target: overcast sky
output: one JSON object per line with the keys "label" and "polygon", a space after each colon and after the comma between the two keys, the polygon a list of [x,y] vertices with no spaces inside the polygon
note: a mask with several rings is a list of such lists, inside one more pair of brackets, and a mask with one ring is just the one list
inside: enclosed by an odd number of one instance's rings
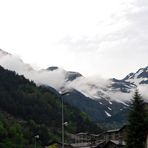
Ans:
{"label": "overcast sky", "polygon": [[130,72],[135,71],[142,67],[148,66],[148,0],[12,0],[0,0],[0,48],[6,51],[19,56],[27,63],[29,63],[36,67],[42,68],[46,68],[50,66],[60,66],[67,70],[77,71],[83,74],[84,76],[97,75],[107,78],[111,77],[122,78]]}

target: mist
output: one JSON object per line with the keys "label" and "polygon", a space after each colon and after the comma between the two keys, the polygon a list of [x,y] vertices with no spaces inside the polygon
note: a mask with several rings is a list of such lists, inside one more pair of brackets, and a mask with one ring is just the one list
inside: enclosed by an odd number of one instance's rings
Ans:
{"label": "mist", "polygon": [[[130,100],[133,96],[134,92],[132,89],[130,93],[124,93],[120,91],[114,91],[108,88],[108,86],[110,86],[112,82],[110,80],[102,78],[101,76],[97,75],[98,76],[88,77],[82,77],[84,76],[79,77],[72,81],[67,81],[66,77],[67,71],[61,68],[51,71],[45,69],[39,70],[39,71],[32,68],[29,64],[25,64],[19,57],[9,54],[4,54],[0,52],[0,65],[9,70],[14,71],[20,75],[24,75],[27,79],[34,81],[38,86],[41,85],[46,85],[54,88],[58,91],[61,91],[61,89],[75,89],[79,91],[85,95],[86,96],[92,99],[99,99],[103,97],[105,98],[109,98],[118,102],[126,102]],[[141,95],[142,93],[142,97],[148,101],[148,96],[147,91],[148,93],[148,87],[145,85],[140,85],[138,88]]]}
{"label": "mist", "polygon": [[58,90],[64,85],[65,81],[65,74],[64,70],[60,69],[59,69],[52,71],[43,70],[37,71],[32,68],[29,64],[24,64],[22,60],[15,56],[11,55],[3,55],[5,56],[1,56],[0,61],[0,65],[9,70],[14,71],[20,75],[24,75],[27,79],[32,80],[38,85],[48,85]]}

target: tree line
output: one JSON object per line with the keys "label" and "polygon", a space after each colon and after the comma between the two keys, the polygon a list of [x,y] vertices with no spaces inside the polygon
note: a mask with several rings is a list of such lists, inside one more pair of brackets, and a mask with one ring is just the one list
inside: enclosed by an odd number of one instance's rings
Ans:
{"label": "tree line", "polygon": [[[14,130],[12,131],[16,134],[23,139],[17,141],[22,142],[22,148],[24,145],[24,143],[28,143],[28,145],[32,145],[34,141],[33,140],[36,134],[42,135],[40,137],[39,144],[42,145],[48,144],[49,142],[54,140],[59,141],[61,140],[61,101],[57,95],[51,92],[45,87],[39,87],[33,82],[28,80],[23,76],[11,71],[7,70],[0,66],[0,110],[3,117],[0,119],[1,123],[0,124],[1,128],[5,131],[2,135],[3,139],[0,139],[0,143],[5,145],[5,143],[10,142],[15,143],[11,137],[16,137],[12,134],[10,134],[10,127],[12,126]],[[92,122],[86,114],[81,112],[77,109],[73,107],[66,103],[64,103],[64,112],[65,118],[69,123],[68,127],[65,128],[66,132],[76,133],[79,132],[84,132],[98,133],[102,131],[100,127]],[[3,116],[3,111],[9,114],[7,119]],[[7,124],[12,117],[14,123],[9,125]],[[1,148],[6,147],[4,146],[0,146]],[[22,133],[22,136],[18,135]],[[15,148],[18,146],[14,146]]]}

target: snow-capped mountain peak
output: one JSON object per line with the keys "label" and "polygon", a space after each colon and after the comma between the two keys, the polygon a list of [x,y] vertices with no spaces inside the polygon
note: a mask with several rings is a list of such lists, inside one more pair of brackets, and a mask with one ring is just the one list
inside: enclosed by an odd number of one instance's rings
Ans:
{"label": "snow-capped mountain peak", "polygon": [[131,73],[127,75],[123,80],[125,81],[132,78],[134,75],[134,73]]}
{"label": "snow-capped mountain peak", "polygon": [[59,67],[55,66],[50,66],[52,67],[48,67],[47,70],[49,71],[53,71],[59,69]]}
{"label": "snow-capped mountain peak", "polygon": [[137,85],[137,86],[141,84],[148,84],[148,65],[147,67],[139,69],[137,72],[133,73],[131,73],[128,75],[123,79],[124,81],[132,83]]}
{"label": "snow-capped mountain peak", "polygon": [[1,49],[0,50],[0,57],[8,55],[12,55],[11,54]]}
{"label": "snow-capped mountain peak", "polygon": [[48,67],[47,70],[50,71],[54,71],[60,69],[64,72],[65,76],[65,80],[68,81],[72,81],[80,77],[83,77],[80,73],[72,71],[67,71],[56,66],[50,66],[52,67]]}

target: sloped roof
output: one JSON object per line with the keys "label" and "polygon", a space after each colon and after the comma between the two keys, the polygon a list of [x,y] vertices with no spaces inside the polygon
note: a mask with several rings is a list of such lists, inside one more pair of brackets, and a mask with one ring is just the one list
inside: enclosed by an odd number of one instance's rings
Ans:
{"label": "sloped roof", "polygon": [[117,145],[125,145],[125,141],[120,142],[119,140],[110,140],[111,142]]}

